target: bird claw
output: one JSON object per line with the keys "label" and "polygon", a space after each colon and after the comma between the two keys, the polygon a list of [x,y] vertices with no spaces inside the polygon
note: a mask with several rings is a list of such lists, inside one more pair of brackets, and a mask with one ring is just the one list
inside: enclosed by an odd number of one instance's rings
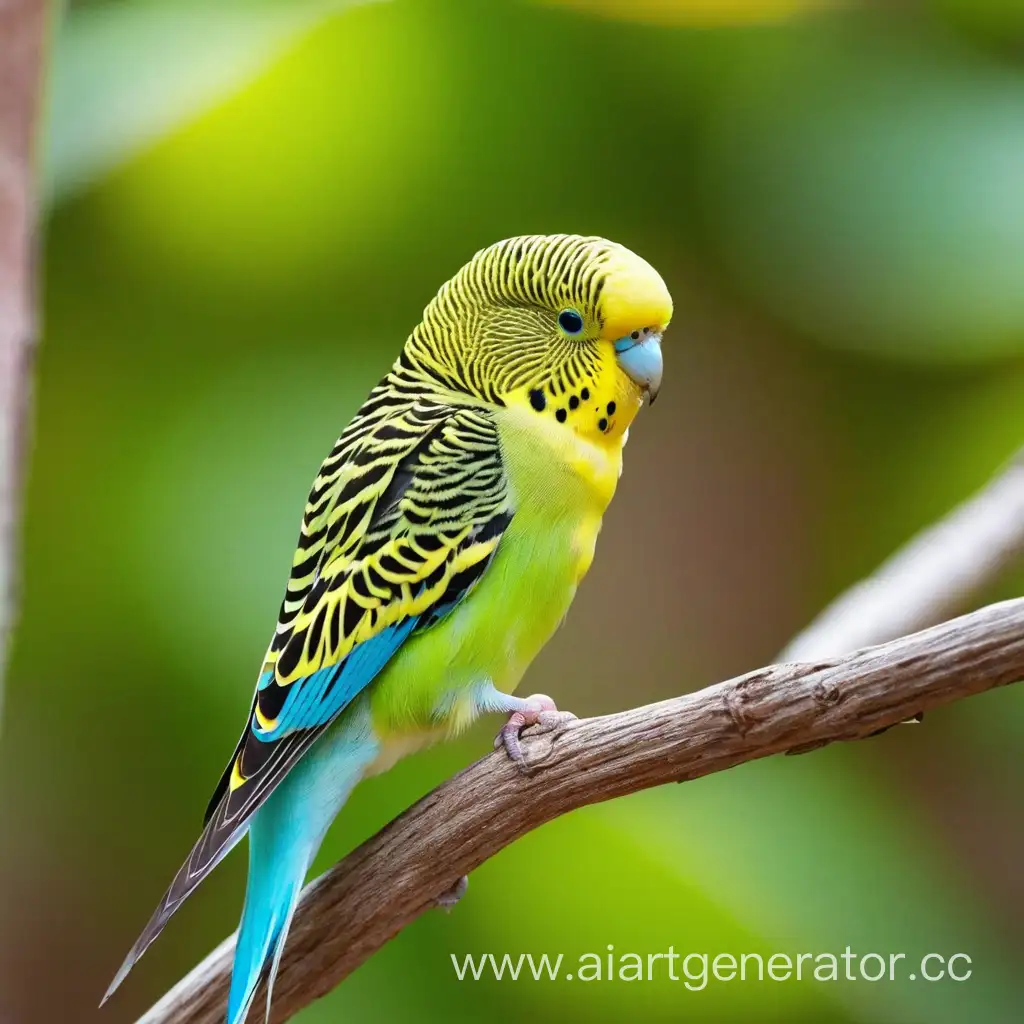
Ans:
{"label": "bird claw", "polygon": [[494,748],[504,747],[511,761],[522,764],[524,758],[520,738],[521,733],[527,728],[538,734],[557,730],[577,718],[573,713],[559,711],[551,698],[542,694],[536,694],[526,698],[526,708],[512,713],[495,738]]}
{"label": "bird claw", "polygon": [[447,913],[450,913],[452,909],[464,896],[468,888],[468,876],[463,875],[454,882],[451,887],[440,894],[434,900],[434,905],[439,909],[443,910]]}

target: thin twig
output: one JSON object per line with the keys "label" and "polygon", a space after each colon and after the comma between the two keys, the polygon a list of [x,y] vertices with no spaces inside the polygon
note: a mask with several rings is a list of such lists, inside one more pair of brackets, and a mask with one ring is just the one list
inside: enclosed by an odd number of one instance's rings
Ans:
{"label": "thin twig", "polygon": [[1024,558],[1024,449],[1020,450],[1003,471],[976,494],[935,524],[921,532],[870,576],[845,592],[823,611],[780,655],[780,660],[795,661],[839,656],[862,647],[885,642],[938,623],[964,610],[1014,564]]}
{"label": "thin twig", "polygon": [[[570,810],[668,782],[689,780],[779,752],[805,750],[839,740],[860,738],[926,710],[1024,678],[1024,598],[997,604],[909,637],[824,663],[774,665],[695,693],[606,717],[579,721],[560,731],[525,738],[526,771],[517,768],[500,752],[488,755],[430,793],[306,889],[275,986],[272,1022],[282,1022],[333,987],[424,911],[457,879],[530,830]],[[140,1024],[222,1024],[234,942],[230,937],[140,1019]]]}
{"label": "thin twig", "polygon": [[35,216],[34,141],[42,71],[43,43],[47,6],[44,0],[0,0],[0,699],[7,650],[15,616],[16,538],[23,468],[23,457],[30,392],[30,368],[33,334],[32,299],[32,251]]}

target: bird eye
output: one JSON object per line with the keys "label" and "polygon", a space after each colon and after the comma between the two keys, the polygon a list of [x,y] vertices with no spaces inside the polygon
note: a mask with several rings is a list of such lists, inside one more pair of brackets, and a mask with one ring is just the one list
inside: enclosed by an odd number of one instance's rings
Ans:
{"label": "bird eye", "polygon": [[576,311],[572,309],[566,309],[561,312],[558,317],[558,323],[562,330],[567,334],[574,336],[581,333],[584,326],[584,322],[582,316]]}

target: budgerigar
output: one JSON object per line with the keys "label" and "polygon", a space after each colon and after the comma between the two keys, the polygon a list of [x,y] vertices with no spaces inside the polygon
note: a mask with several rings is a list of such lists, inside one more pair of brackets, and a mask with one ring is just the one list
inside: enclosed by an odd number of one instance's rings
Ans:
{"label": "budgerigar", "polygon": [[510,238],[481,251],[438,291],[387,376],[373,390],[320,468],[307,503],[277,627],[263,664],[245,730],[208,806],[202,834],[112,983],[108,997],[188,896],[247,832],[249,836],[249,877],[230,986],[227,1024],[243,1023],[261,978],[267,977],[267,1002],[304,878],[330,824],[359,780],[388,768],[401,756],[463,729],[484,711],[509,715],[498,737],[512,758],[522,758],[518,731],[557,710],[548,696],[513,697],[524,672],[561,622],[592,559],[603,515],[617,487],[627,432],[646,395],[654,400],[662,378],[661,338],[673,310],[664,280],[646,261],[620,245],[595,237],[556,235]]}

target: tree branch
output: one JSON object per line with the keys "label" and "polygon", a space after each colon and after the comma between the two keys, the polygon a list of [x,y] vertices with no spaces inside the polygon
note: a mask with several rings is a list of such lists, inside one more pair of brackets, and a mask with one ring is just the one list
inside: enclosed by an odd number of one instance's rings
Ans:
{"label": "tree branch", "polygon": [[0,0],[0,698],[6,654],[15,613],[14,593],[16,537],[22,475],[22,458],[30,389],[30,367],[33,333],[32,302],[32,240],[35,220],[34,139],[42,72],[43,39],[46,21],[45,0]]}
{"label": "tree branch", "polygon": [[[492,753],[431,792],[306,889],[289,937],[274,992],[273,1022],[282,1022],[333,987],[424,911],[457,879],[530,830],[570,810],[668,782],[689,780],[775,753],[801,751],[838,740],[858,739],[926,710],[1024,678],[1024,598],[997,604],[909,637],[824,663],[774,665],[684,696],[602,718],[579,721],[564,730],[524,738],[527,771],[519,770],[502,753]],[[229,938],[139,1020],[139,1024],[221,1024],[235,939]]]}
{"label": "tree branch", "polygon": [[882,643],[932,625],[962,611],[1013,564],[1024,557],[1024,449],[1020,450],[1001,474],[939,522],[925,529],[869,576],[841,595],[795,638],[780,655],[780,661],[810,660],[838,656],[865,646]]}

